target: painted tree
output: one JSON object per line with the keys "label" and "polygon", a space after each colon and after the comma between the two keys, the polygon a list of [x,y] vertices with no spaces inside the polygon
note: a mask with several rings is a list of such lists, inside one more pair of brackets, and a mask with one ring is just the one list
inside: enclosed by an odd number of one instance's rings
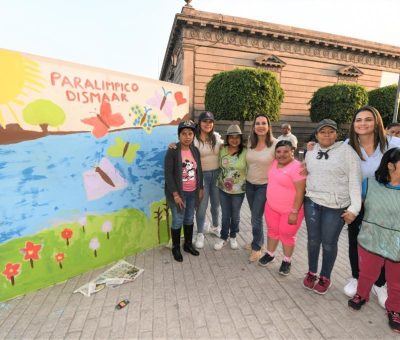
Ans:
{"label": "painted tree", "polygon": [[172,239],[171,238],[171,233],[169,221],[170,211],[169,207],[167,203],[168,202],[164,202],[163,207],[164,205],[164,210],[166,218],[167,227],[168,233],[168,240]]}
{"label": "painted tree", "polygon": [[240,121],[240,125],[243,131],[245,121],[253,121],[256,115],[262,113],[267,115],[271,121],[277,121],[279,118],[280,107],[284,97],[284,92],[275,76],[272,72],[256,69],[247,68],[221,72],[214,75],[207,85],[205,96],[205,109],[214,113],[216,119],[233,120]]}
{"label": "painted tree", "polygon": [[159,208],[154,212],[155,218],[157,221],[158,241],[159,245],[161,243],[160,238],[160,222],[162,218],[162,214],[163,210],[161,207],[157,207]]}
{"label": "painted tree", "polygon": [[47,133],[48,129],[48,126],[57,127],[61,126],[64,122],[66,116],[64,110],[59,106],[50,100],[38,99],[28,104],[23,110],[23,118],[25,122],[31,125],[39,125],[43,132]]}

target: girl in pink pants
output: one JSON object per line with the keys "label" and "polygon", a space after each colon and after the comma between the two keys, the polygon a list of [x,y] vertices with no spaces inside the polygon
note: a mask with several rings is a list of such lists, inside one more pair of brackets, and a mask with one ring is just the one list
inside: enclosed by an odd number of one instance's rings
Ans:
{"label": "girl in pink pants", "polygon": [[305,176],[301,175],[303,167],[301,163],[294,159],[294,149],[290,141],[281,140],[277,144],[275,150],[275,159],[269,173],[267,192],[267,201],[265,207],[265,216],[267,227],[267,251],[265,255],[259,259],[258,264],[262,266],[266,266],[274,261],[276,248],[281,240],[283,249],[284,257],[279,270],[280,275],[289,275],[291,266],[291,258],[294,250],[297,232],[299,229],[304,216],[303,206],[303,202],[305,190]]}

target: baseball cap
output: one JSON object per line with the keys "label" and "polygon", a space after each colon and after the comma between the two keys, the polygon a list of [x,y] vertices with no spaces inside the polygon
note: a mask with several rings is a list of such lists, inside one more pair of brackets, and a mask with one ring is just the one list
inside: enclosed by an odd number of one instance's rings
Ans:
{"label": "baseball cap", "polygon": [[318,124],[316,128],[317,133],[318,132],[324,127],[328,126],[336,130],[336,131],[338,130],[337,123],[334,121],[330,119],[322,119]]}
{"label": "baseball cap", "polygon": [[214,121],[215,120],[214,118],[214,114],[212,112],[206,111],[204,112],[202,112],[199,117],[199,122],[205,120],[210,120]]}
{"label": "baseball cap", "polygon": [[186,121],[181,121],[178,126],[178,136],[182,130],[186,128],[192,129],[194,132],[196,128],[196,124],[191,120],[184,120]]}

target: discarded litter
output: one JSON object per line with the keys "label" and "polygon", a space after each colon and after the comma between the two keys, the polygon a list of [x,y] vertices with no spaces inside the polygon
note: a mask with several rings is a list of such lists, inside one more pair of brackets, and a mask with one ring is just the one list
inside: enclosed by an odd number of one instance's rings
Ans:
{"label": "discarded litter", "polygon": [[130,301],[126,299],[125,299],[121,301],[116,305],[116,309],[119,310],[123,308],[128,304],[129,304]]}
{"label": "discarded litter", "polygon": [[125,283],[134,281],[144,270],[133,265],[123,260],[121,260],[113,266],[93,280],[77,289],[73,292],[75,293],[79,292],[86,296],[90,297],[92,294],[96,293],[106,287],[115,287]]}

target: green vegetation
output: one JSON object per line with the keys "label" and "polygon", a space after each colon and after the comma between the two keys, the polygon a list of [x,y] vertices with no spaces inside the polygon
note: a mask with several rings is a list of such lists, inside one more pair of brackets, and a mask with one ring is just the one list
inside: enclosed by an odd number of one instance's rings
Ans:
{"label": "green vegetation", "polygon": [[310,110],[310,117],[313,122],[318,122],[326,118],[332,119],[338,123],[347,123],[351,122],[354,113],[358,109],[368,103],[368,95],[365,88],[356,84],[336,84],[334,85],[328,86],[318,89],[313,95],[309,103],[311,105]]}
{"label": "green vegetation", "polygon": [[[169,241],[167,225],[171,222],[166,220],[165,201],[152,203],[150,211],[150,219],[144,212],[134,209],[126,209],[102,215],[89,215],[77,222],[65,223],[53,228],[43,230],[36,234],[12,240],[0,245],[0,302],[19,295],[63,281],[89,270],[106,265],[112,262]],[[4,274],[8,265],[9,273],[11,266],[19,263],[17,272],[14,276]],[[27,250],[32,244],[36,247],[37,259],[34,255],[29,258]],[[159,221],[155,217],[155,213],[160,208],[161,215]]]}
{"label": "green vegetation", "polygon": [[236,70],[222,72],[214,75],[207,85],[205,97],[205,108],[215,114],[216,119],[233,120],[241,121],[241,128],[244,128],[244,121],[252,121],[258,113],[265,113],[273,122],[279,119],[280,106],[284,98],[284,92],[273,73],[258,69],[234,69]]}
{"label": "green vegetation", "polygon": [[387,86],[369,91],[368,94],[369,100],[369,104],[377,109],[381,114],[385,126],[392,122],[396,95],[397,89],[397,84]]}

